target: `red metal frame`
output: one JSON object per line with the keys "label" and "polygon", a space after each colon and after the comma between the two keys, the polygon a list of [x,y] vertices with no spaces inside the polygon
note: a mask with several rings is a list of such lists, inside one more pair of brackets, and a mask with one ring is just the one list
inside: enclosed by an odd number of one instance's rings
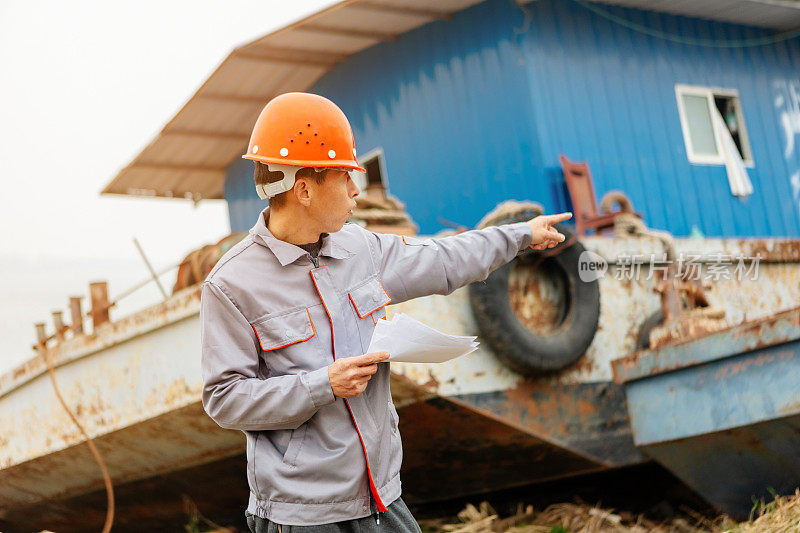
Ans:
{"label": "red metal frame", "polygon": [[561,153],[559,158],[572,202],[577,234],[584,237],[586,230],[592,229],[597,233],[613,228],[616,213],[600,214],[597,208],[596,198],[590,171],[587,162],[572,162]]}

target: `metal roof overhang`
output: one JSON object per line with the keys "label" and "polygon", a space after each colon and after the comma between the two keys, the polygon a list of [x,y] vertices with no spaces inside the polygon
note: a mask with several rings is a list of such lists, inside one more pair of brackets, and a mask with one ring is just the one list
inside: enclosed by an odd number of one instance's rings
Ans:
{"label": "metal roof overhang", "polygon": [[[338,63],[346,60],[349,56],[383,41],[396,40],[400,35],[437,19],[445,19],[481,0],[344,0],[232,51],[184,106],[164,127],[151,143],[103,189],[102,194],[187,198],[195,201],[222,198],[227,166],[244,152],[253,125],[261,109],[272,97],[285,92],[306,90]],[[800,0],[591,0],[597,2],[783,30],[800,27]]]}
{"label": "metal roof overhang", "polygon": [[182,108],[164,127],[152,142],[104,188],[101,194],[118,194],[152,197],[188,198],[193,200],[222,198],[227,165],[242,154],[248,142],[252,127],[263,106],[273,97],[285,92],[306,90],[338,63],[344,61],[351,55],[383,41],[396,40],[400,35],[434,20],[447,18],[481,0],[345,0],[233,50]]}

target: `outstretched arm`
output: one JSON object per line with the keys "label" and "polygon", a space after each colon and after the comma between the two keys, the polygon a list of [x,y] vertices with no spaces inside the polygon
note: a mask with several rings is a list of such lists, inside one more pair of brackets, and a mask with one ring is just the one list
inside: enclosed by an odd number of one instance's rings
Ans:
{"label": "outstretched arm", "polygon": [[541,249],[554,246],[564,240],[564,236],[551,226],[556,223],[571,218],[570,212],[561,214],[536,217],[530,221],[467,231],[457,235],[433,239],[420,239],[368,232],[379,266],[380,276],[384,287],[394,303],[431,294],[448,294],[459,288],[472,282],[486,279],[490,272],[510,261],[525,247],[532,246]]}

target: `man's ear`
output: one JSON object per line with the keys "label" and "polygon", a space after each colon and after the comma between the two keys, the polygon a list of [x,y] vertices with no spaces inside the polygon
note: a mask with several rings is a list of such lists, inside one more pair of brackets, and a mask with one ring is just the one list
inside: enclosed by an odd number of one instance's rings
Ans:
{"label": "man's ear", "polygon": [[308,180],[305,178],[297,178],[294,187],[292,189],[298,201],[302,206],[306,207],[310,206],[312,194],[312,192],[310,189]]}

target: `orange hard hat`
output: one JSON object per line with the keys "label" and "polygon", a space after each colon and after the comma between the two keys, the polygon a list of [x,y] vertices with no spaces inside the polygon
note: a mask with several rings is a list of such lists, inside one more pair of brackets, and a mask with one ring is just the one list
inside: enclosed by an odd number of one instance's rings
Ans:
{"label": "orange hard hat", "polygon": [[247,152],[243,158],[270,164],[298,167],[339,168],[367,172],[357,162],[353,134],[346,116],[338,106],[328,99],[318,95],[307,93],[293,92],[279,95],[268,102],[261,112],[254,126]]}

